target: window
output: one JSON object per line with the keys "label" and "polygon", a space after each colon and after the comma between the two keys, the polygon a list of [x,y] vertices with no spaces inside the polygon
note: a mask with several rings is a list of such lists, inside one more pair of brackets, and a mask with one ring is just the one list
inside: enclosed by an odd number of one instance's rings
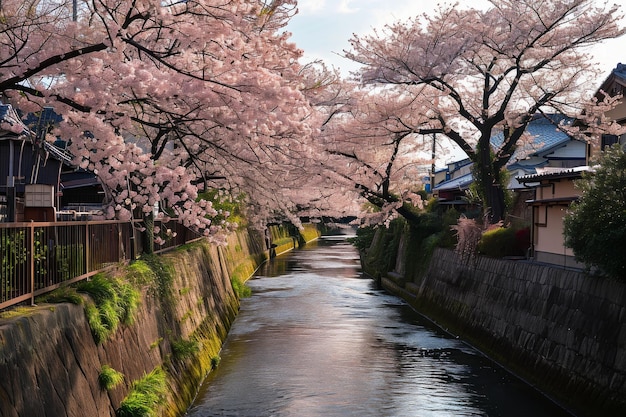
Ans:
{"label": "window", "polygon": [[604,134],[606,135],[602,135],[601,142],[601,148],[603,151],[606,147],[610,147],[614,144],[619,142],[619,137],[616,135],[608,135]]}

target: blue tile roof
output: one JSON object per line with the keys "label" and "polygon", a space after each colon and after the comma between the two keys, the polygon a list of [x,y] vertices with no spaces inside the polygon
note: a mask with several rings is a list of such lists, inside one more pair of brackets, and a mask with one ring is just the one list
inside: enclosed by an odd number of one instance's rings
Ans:
{"label": "blue tile roof", "polygon": [[[524,149],[516,150],[512,157],[507,165],[511,169],[521,169],[527,172],[531,171],[535,173],[535,168],[547,164],[547,161],[541,162],[535,166],[521,165],[517,162],[531,156],[543,156],[553,151],[573,139],[565,133],[557,129],[557,125],[562,122],[567,123],[572,123],[573,119],[560,115],[542,115],[538,115],[531,121],[526,130],[529,134],[533,136],[533,142],[531,146],[531,150]],[[467,174],[454,179],[445,181],[435,185],[434,190],[440,191],[444,190],[461,189],[467,188],[472,181],[472,174]],[[503,141],[503,134],[500,132],[492,137],[491,142],[494,147],[501,146]],[[626,73],[626,65],[624,69]]]}
{"label": "blue tile roof", "polygon": [[626,64],[618,63],[616,67],[613,71],[613,74],[622,81],[626,83]]}
{"label": "blue tile roof", "polygon": [[449,190],[466,189],[473,181],[473,177],[471,172],[467,174],[463,175],[454,179],[442,182],[434,186],[434,190],[439,191]]}
{"label": "blue tile roof", "polygon": [[[510,159],[510,164],[530,156],[541,156],[546,154],[572,139],[569,135],[557,129],[557,125],[562,122],[569,124],[574,120],[563,115],[552,115],[547,115],[547,118],[542,115],[537,115],[529,124],[526,130],[529,134],[533,136],[533,141],[529,149],[517,149]],[[497,148],[503,144],[503,133],[500,132],[492,137],[491,142],[493,146]]]}

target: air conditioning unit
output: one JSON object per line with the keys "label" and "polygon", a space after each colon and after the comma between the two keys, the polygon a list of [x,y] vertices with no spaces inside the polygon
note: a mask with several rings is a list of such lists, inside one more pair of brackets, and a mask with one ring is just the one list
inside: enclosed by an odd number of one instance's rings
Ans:
{"label": "air conditioning unit", "polygon": [[45,184],[29,184],[25,186],[25,207],[54,207],[54,186]]}

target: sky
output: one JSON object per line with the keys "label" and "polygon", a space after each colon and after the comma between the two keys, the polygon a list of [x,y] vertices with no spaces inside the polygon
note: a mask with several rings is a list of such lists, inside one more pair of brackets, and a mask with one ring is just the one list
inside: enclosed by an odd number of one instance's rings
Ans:
{"label": "sky", "polygon": [[[350,47],[349,40],[354,33],[361,35],[370,33],[373,28],[380,28],[386,24],[427,13],[431,15],[439,3],[450,4],[448,0],[298,0],[299,13],[292,19],[286,29],[292,33],[291,41],[304,51],[303,64],[320,58],[329,66],[339,68],[345,77],[350,71],[356,69],[357,65],[339,55]],[[606,76],[621,62],[626,64],[626,35],[618,39],[607,42],[595,48],[592,52],[599,64],[599,68]],[[490,3],[486,0],[457,0],[461,7],[487,7]],[[609,0],[609,4],[618,3],[626,15],[626,0]],[[605,0],[597,0],[600,5]]]}

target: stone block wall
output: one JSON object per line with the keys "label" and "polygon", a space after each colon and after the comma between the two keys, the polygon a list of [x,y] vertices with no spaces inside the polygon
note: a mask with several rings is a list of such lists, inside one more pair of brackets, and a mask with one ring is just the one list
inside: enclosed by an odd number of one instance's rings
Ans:
{"label": "stone block wall", "polygon": [[558,268],[522,261],[510,261],[479,257],[466,264],[451,250],[437,249],[432,259],[428,272],[420,282],[410,283],[404,286],[392,279],[383,280],[388,288],[404,297],[420,311],[443,327],[462,337],[563,404],[575,410],[580,415],[626,415],[626,286],[618,282],[590,277],[579,271]]}
{"label": "stone block wall", "polygon": [[[169,302],[165,303],[153,290],[144,287],[141,303],[131,325],[120,325],[115,333],[100,345],[95,342],[85,315],[83,306],[70,304],[41,304],[11,318],[0,319],[0,417],[96,417],[115,416],[117,408],[129,392],[133,383],[160,365],[167,369],[168,394],[160,415],[167,416],[181,415],[193,399],[201,382],[210,368],[210,358],[218,353],[238,310],[239,302],[230,281],[230,272],[245,260],[254,255],[258,245],[245,231],[230,237],[228,247],[218,247],[204,243],[196,244],[184,250],[165,253],[161,256],[175,271]],[[188,340],[193,338],[199,342],[200,351],[196,359],[177,360],[173,355],[172,342],[179,340]],[[124,374],[124,382],[112,390],[104,391],[97,380],[104,364]]]}
{"label": "stone block wall", "polygon": [[[95,342],[82,306],[70,304],[44,304],[26,309],[14,317],[0,319],[0,417],[112,417],[134,382],[157,367],[167,368],[168,395],[159,413],[164,417],[183,415],[195,396],[201,383],[211,368],[211,358],[217,356],[239,309],[239,300],[234,292],[230,279],[247,280],[269,255],[262,234],[251,230],[243,230],[228,236],[226,246],[216,246],[203,242],[158,256],[176,272],[166,301],[152,288],[143,288],[141,304],[131,325],[120,325],[115,333],[100,345]],[[124,383],[108,391],[102,390],[97,379],[104,364],[124,374]],[[176,359],[172,348],[173,342],[193,339],[199,343],[199,353],[192,358]],[[306,224],[307,237],[312,239],[320,235],[315,226]],[[286,233],[287,226],[272,226],[272,233]]]}

